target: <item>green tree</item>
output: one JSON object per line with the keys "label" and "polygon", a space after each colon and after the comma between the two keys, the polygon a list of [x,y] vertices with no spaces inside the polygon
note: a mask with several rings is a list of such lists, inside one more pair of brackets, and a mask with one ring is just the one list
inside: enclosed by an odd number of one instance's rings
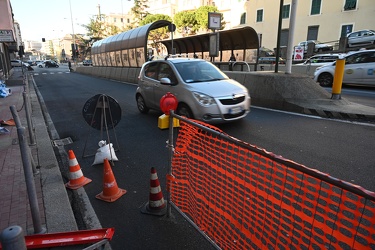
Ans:
{"label": "green tree", "polygon": [[[211,12],[218,12],[218,11],[217,7],[213,6],[202,6],[197,9],[198,10],[185,11],[176,13],[174,17],[174,22],[180,33],[184,34],[185,35],[193,35],[195,34],[200,30],[208,31],[208,13]],[[221,29],[224,29],[225,25],[225,22],[223,21],[223,17],[222,15],[221,22]]]}
{"label": "green tree", "polygon": [[148,0],[134,0],[134,5],[131,9],[131,13],[133,14],[134,20],[133,18],[132,28],[134,28],[140,25],[140,23],[149,13],[145,10],[150,7],[147,4]]}
{"label": "green tree", "polygon": [[[170,33],[168,29],[168,27],[163,27],[150,31],[148,39],[152,41],[150,44],[152,48],[159,49],[160,49],[161,44],[157,43],[161,40],[163,40],[169,38]],[[166,20],[172,22],[172,20],[170,16],[162,14],[148,14],[138,25],[143,26],[149,23],[152,23],[159,20]]]}
{"label": "green tree", "polygon": [[195,13],[195,11],[183,11],[175,14],[174,19],[174,23],[178,29],[178,31],[184,35],[194,35],[199,29],[199,25],[196,18]]}
{"label": "green tree", "polygon": [[89,24],[85,25],[81,25],[87,30],[87,35],[91,37],[92,40],[95,41],[100,40],[113,35],[117,34],[121,31],[120,30],[117,26],[109,24],[104,21],[106,16],[102,14],[100,17],[96,16],[93,16],[90,20]]}

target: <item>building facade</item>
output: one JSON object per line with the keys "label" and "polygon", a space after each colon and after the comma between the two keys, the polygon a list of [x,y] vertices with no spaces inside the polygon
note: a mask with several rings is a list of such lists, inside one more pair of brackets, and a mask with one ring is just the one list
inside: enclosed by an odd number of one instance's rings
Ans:
{"label": "building facade", "polygon": [[[309,40],[316,40],[333,45],[338,48],[340,38],[345,36],[350,32],[363,29],[375,29],[375,0],[299,0],[295,1],[289,0],[284,0],[283,6],[280,45],[287,46],[289,41],[288,41],[290,21],[290,14],[292,2],[297,2],[295,28],[293,40],[288,44],[295,45],[302,41]],[[275,48],[276,44],[279,19],[279,5],[280,1],[270,0],[256,0],[254,1],[246,1],[244,5],[244,12],[246,16],[246,23],[243,25],[248,25],[254,28],[259,35],[262,47]]]}
{"label": "building facade", "polygon": [[[309,40],[316,40],[333,45],[336,48],[338,48],[340,38],[353,31],[364,29],[375,29],[375,0],[283,0],[282,12],[280,42],[280,46],[287,46],[288,42],[291,10],[292,3],[297,3],[296,13],[295,28],[293,39],[289,44],[293,46],[302,41]],[[250,26],[256,30],[259,36],[261,46],[273,49],[276,48],[278,31],[280,6],[281,0],[150,0],[148,3],[148,12],[154,14],[163,14],[170,15],[173,20],[174,14],[182,11],[193,10],[205,5],[211,5],[216,6],[223,17],[226,24],[225,29],[230,29],[241,26]]]}

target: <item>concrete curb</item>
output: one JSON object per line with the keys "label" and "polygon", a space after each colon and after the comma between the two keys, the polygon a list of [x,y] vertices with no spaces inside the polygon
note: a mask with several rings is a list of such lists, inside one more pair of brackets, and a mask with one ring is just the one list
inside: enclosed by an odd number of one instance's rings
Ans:
{"label": "concrete curb", "polygon": [[[30,76],[29,85],[32,83],[33,88],[30,88],[30,98],[32,102],[33,112],[33,122],[35,130],[35,134],[37,143],[38,159],[40,169],[44,204],[46,217],[46,221],[48,233],[57,232],[62,232],[75,231],[79,230],[75,217],[79,216],[85,225],[85,230],[96,229],[102,228],[99,220],[83,187],[80,189],[67,191],[63,180],[63,175],[68,179],[68,172],[64,171],[65,168],[69,172],[68,155],[63,146],[58,146],[54,148],[52,145],[52,140],[60,139],[58,134],[50,117],[42,96],[39,91],[37,86],[32,76]],[[60,169],[58,161],[56,157],[55,150],[56,150],[61,159],[62,169]],[[106,244],[105,249],[111,250],[110,244]],[[81,247],[69,247],[69,249],[81,249]],[[68,200],[70,196],[72,201]]]}

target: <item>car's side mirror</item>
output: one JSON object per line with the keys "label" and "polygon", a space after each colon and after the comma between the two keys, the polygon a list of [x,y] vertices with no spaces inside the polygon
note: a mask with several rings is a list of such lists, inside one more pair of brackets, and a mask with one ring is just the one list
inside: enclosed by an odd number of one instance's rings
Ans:
{"label": "car's side mirror", "polygon": [[172,84],[169,78],[161,78],[160,81],[161,84],[166,85],[172,85]]}

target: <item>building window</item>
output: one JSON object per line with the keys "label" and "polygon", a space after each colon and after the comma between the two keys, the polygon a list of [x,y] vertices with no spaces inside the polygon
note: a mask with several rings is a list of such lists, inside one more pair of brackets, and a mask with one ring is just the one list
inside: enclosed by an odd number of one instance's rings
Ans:
{"label": "building window", "polygon": [[241,16],[240,20],[240,24],[245,24],[246,22],[246,13],[242,13]]}
{"label": "building window", "polygon": [[121,18],[121,23],[123,23],[123,18]]}
{"label": "building window", "polygon": [[348,34],[352,32],[353,30],[353,25],[351,24],[347,24],[349,25],[342,25],[341,32],[341,36],[339,37],[346,37],[347,35]]}
{"label": "building window", "polygon": [[289,18],[290,12],[290,4],[286,5],[284,5],[282,9],[282,18],[284,19]]}
{"label": "building window", "polygon": [[116,18],[113,18],[113,22],[116,23]]}
{"label": "building window", "polygon": [[345,1],[344,10],[352,10],[356,9],[357,0],[347,0]]}
{"label": "building window", "polygon": [[257,15],[256,22],[262,22],[263,20],[263,9],[259,10],[257,10]]}
{"label": "building window", "polygon": [[312,0],[311,11],[311,13],[309,14],[313,15],[320,14],[321,4],[321,0]]}

